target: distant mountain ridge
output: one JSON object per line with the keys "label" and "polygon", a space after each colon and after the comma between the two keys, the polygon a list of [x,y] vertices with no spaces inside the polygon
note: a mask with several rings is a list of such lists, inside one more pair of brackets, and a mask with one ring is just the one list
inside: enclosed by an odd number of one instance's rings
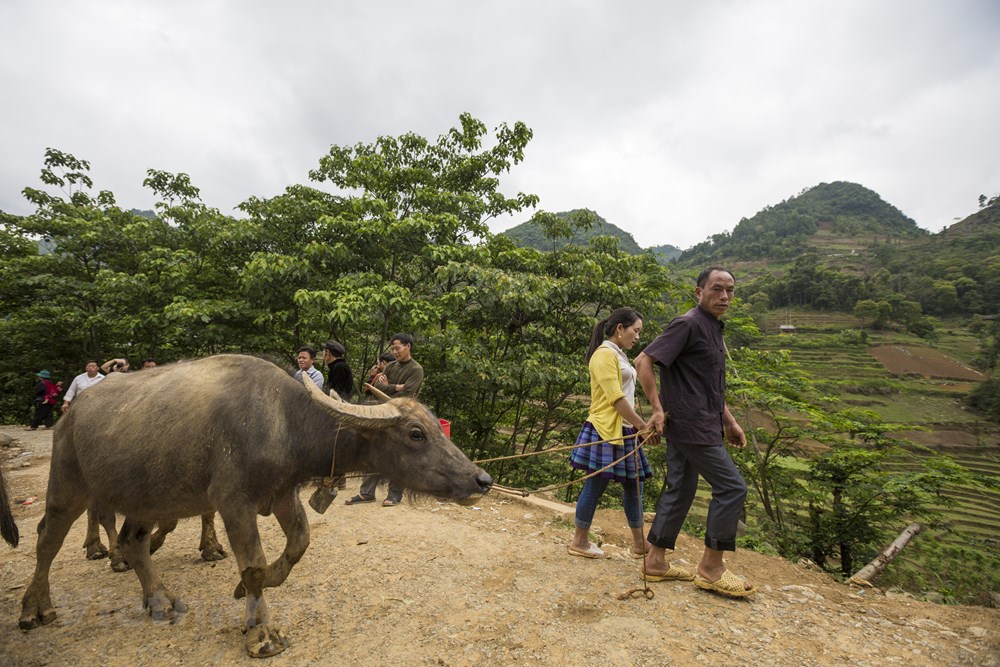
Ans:
{"label": "distant mountain ridge", "polygon": [[548,251],[566,245],[586,245],[590,239],[599,236],[611,236],[618,239],[622,250],[631,254],[640,254],[642,250],[631,234],[608,222],[602,217],[596,213],[587,209],[573,209],[575,210],[555,213],[556,217],[565,220],[575,213],[588,213],[597,221],[588,229],[574,229],[571,236],[567,238],[552,239],[546,236],[541,225],[529,220],[503,232],[518,245],[524,247],[532,247],[539,250]]}
{"label": "distant mountain ridge", "polygon": [[849,237],[869,236],[875,238],[915,239],[929,235],[898,209],[884,201],[876,192],[857,184],[839,181],[819,184],[783,202],[763,209],[750,218],[743,218],[732,231],[714,235],[709,239],[683,252],[680,261],[696,263],[721,259],[734,260],[789,259],[809,251],[811,239],[819,234]]}
{"label": "distant mountain ridge", "polygon": [[[549,251],[567,245],[586,245],[593,238],[599,236],[610,236],[618,239],[621,250],[630,254],[640,254],[644,252],[631,234],[611,223],[595,212],[585,209],[574,209],[574,210],[555,213],[555,217],[566,220],[575,214],[584,213],[588,214],[596,220],[593,225],[585,229],[573,229],[569,237],[554,239],[547,237],[541,225],[529,220],[501,233],[510,238],[520,247],[530,247],[543,251]],[[681,248],[667,244],[647,249],[658,257],[661,263],[666,263],[682,254]]]}

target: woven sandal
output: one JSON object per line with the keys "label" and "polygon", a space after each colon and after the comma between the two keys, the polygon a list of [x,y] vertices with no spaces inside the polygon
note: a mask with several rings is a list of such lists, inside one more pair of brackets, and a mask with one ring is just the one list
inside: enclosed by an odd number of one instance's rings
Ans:
{"label": "woven sandal", "polygon": [[676,565],[670,564],[668,570],[663,574],[659,575],[647,573],[643,570],[646,581],[650,582],[671,581],[691,581],[695,579],[695,575],[685,568]]}
{"label": "woven sandal", "polygon": [[747,590],[744,580],[737,576],[727,569],[720,578],[719,580],[712,582],[699,575],[694,578],[694,584],[701,589],[715,592],[727,597],[736,598],[741,598],[749,596],[756,592],[756,588],[752,587]]}

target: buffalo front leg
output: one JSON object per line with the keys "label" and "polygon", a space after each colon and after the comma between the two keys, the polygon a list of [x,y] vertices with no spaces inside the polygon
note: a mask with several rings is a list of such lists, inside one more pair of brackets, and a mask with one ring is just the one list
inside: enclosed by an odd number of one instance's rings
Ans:
{"label": "buffalo front leg", "polygon": [[[98,511],[93,506],[87,509],[87,531],[83,547],[86,551],[86,558],[90,560],[97,560],[102,559],[108,556],[108,550],[100,540]],[[109,536],[109,542],[114,543],[114,538]]]}
{"label": "buffalo front leg", "polygon": [[119,541],[126,557],[140,581],[142,589],[143,606],[147,609],[154,620],[163,620],[175,618],[175,614],[187,611],[187,606],[178,597],[171,594],[165,587],[152,564],[150,556],[150,535],[153,523],[131,520],[127,516],[119,536]]}
{"label": "buffalo front leg", "polygon": [[243,631],[245,635],[244,644],[251,657],[268,657],[279,653],[287,648],[289,642],[280,628],[270,626],[268,609],[263,596],[264,583],[267,564],[260,542],[255,508],[249,507],[234,509],[231,505],[228,510],[220,511],[234,555],[236,559],[246,597],[246,613]]}
{"label": "buffalo front leg", "polygon": [[[276,501],[272,506],[272,510],[286,537],[286,546],[281,555],[266,567],[263,577],[263,588],[280,586],[286,579],[292,568],[301,558],[309,545],[310,537],[307,518],[303,507],[296,493],[292,492]],[[233,594],[238,600],[245,595],[245,586],[241,580]]]}
{"label": "buffalo front leg", "polygon": [[226,558],[227,554],[222,546],[219,542],[216,534],[214,522],[215,515],[214,511],[201,516],[202,525],[201,540],[199,546],[202,559],[206,561],[217,561]]}
{"label": "buffalo front leg", "polygon": [[54,504],[47,504],[44,515],[38,526],[39,537],[36,548],[36,568],[32,579],[22,599],[22,611],[18,625],[23,630],[28,630],[36,627],[40,624],[48,624],[56,618],[56,613],[51,602],[49,583],[49,574],[51,565],[74,521],[83,512],[84,506],[59,509]]}

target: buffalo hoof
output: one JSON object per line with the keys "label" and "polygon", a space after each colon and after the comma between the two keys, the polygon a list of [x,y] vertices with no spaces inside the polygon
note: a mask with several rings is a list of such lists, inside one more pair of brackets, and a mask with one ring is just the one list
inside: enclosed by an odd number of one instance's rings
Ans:
{"label": "buffalo hoof", "polygon": [[108,557],[109,553],[107,548],[99,541],[84,545],[86,550],[86,558],[89,560],[99,560]]}
{"label": "buffalo hoof", "polygon": [[131,569],[130,565],[127,561],[119,548],[113,547],[110,553],[110,566],[113,571],[118,572],[125,572]]}
{"label": "buffalo hoof", "polygon": [[39,627],[39,625],[47,625],[56,619],[58,613],[53,609],[50,608],[45,610],[36,612],[34,611],[25,611],[19,619],[18,625],[21,630],[27,631]]}
{"label": "buffalo hoof", "polygon": [[217,561],[226,558],[227,554],[221,546],[217,543],[201,549],[201,556],[203,560],[208,562]]}
{"label": "buffalo hoof", "polygon": [[246,635],[244,641],[246,649],[251,657],[260,658],[269,657],[277,654],[289,647],[288,639],[279,628],[270,628],[264,625],[251,628],[244,627],[243,631]]}
{"label": "buffalo hoof", "polygon": [[56,619],[56,610],[52,608],[52,603],[48,601],[48,595],[44,600],[35,600],[31,594],[25,596],[24,602],[21,607],[21,618],[18,619],[17,626],[23,630],[32,630],[36,628],[40,625],[47,625]]}
{"label": "buffalo hoof", "polygon": [[176,614],[186,612],[189,608],[180,598],[171,596],[162,590],[156,591],[144,601],[144,606],[148,609],[149,613],[153,620],[171,620],[175,618]]}
{"label": "buffalo hoof", "polygon": [[112,570],[119,573],[129,571],[131,568],[130,564],[123,558],[120,560],[111,562],[110,566]]}

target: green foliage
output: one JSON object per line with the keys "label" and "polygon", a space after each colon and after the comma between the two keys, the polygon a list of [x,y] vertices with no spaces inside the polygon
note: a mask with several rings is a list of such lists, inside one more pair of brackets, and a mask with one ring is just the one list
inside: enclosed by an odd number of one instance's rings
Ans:
{"label": "green foliage", "polygon": [[[58,151],[46,150],[41,189],[24,189],[35,210],[25,218],[0,213],[0,333],[7,351],[0,359],[0,418],[24,422],[30,409],[33,374],[44,367],[68,382],[88,358],[156,356],[161,362],[231,350],[288,359],[299,345],[340,339],[359,380],[394,332],[416,334],[414,354],[428,373],[421,399],[452,423],[452,438],[474,458],[505,456],[571,442],[587,411],[587,369],[582,357],[594,322],[616,306],[632,305],[644,314],[647,341],[692,303],[691,276],[608,234],[594,212],[538,213],[532,218],[542,233],[543,251],[488,232],[487,220],[537,205],[534,195],[503,196],[500,177],[522,159],[532,131],[520,123],[498,126],[491,135],[480,121],[463,114],[459,125],[433,141],[410,134],[330,149],[309,176],[336,191],[295,184],[271,199],[248,198],[235,219],[205,205],[188,176],[149,169],[145,183],[158,198],[154,213],[122,210],[110,192],[94,191],[88,162]],[[784,351],[761,350],[762,334],[754,319],[773,301],[859,311],[864,322],[915,331],[925,323],[926,303],[943,310],[990,303],[991,260],[961,276],[937,266],[910,292],[891,289],[898,274],[884,267],[863,276],[843,276],[808,256],[795,261],[784,275],[744,283],[727,319],[726,337],[733,354],[730,403],[754,445],[735,454],[752,490],[745,543],[791,556],[808,555],[843,564],[869,552],[911,516],[935,522],[941,485],[965,478],[947,461],[925,457],[904,471],[892,467],[913,448],[889,436],[896,428],[867,413],[836,411],[837,406]],[[908,235],[907,224],[877,201],[835,184],[808,196],[773,229],[781,247],[792,248],[810,227],[807,217],[822,212],[836,229],[894,229]],[[499,482],[530,488],[573,479],[564,457],[549,456],[487,464]],[[795,351],[866,345],[868,333],[841,325],[830,333],[797,340]],[[844,376],[861,395],[882,395],[884,384]],[[986,368],[996,364],[996,327],[980,353]],[[899,259],[893,247],[881,255],[886,265]],[[649,506],[657,491],[651,483],[644,493]],[[755,223],[776,219],[770,211]]]}

